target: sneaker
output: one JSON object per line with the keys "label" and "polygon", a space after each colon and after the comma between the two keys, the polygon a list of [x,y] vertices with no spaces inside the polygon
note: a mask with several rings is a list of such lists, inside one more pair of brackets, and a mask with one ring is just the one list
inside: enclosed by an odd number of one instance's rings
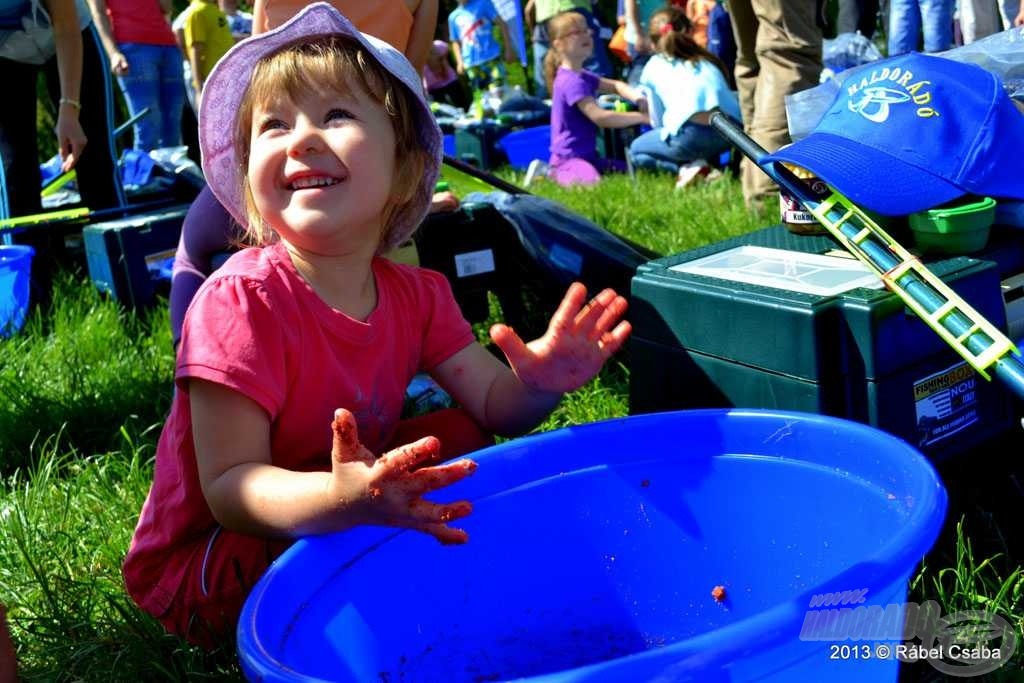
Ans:
{"label": "sneaker", "polygon": [[698,182],[705,180],[711,171],[711,167],[703,160],[696,160],[682,165],[679,169],[675,186],[675,190],[681,190],[691,186]]}
{"label": "sneaker", "polygon": [[534,180],[539,177],[544,177],[548,174],[549,167],[547,163],[540,159],[534,159],[529,164],[523,183],[523,187],[525,188],[529,187]]}

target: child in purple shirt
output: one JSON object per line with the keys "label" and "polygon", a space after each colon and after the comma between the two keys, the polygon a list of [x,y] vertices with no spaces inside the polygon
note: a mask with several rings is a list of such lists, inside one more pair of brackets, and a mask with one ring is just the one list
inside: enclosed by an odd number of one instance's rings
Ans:
{"label": "child in purple shirt", "polygon": [[[639,92],[621,81],[604,78],[581,67],[593,49],[593,42],[585,18],[574,12],[563,12],[551,18],[548,24],[551,46],[545,60],[545,73],[552,96],[550,166],[548,176],[560,185],[593,184],[599,181],[602,173],[611,170],[626,170],[623,162],[598,158],[596,148],[597,128],[620,128],[650,123],[645,101]],[[596,103],[596,93],[613,93],[638,104],[640,112],[617,112],[604,110]]]}

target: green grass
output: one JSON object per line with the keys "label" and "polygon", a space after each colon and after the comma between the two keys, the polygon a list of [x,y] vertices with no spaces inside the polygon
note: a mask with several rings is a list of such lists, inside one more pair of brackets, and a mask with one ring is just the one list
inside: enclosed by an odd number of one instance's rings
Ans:
{"label": "green grass", "polygon": [[[0,599],[7,604],[21,668],[25,680],[104,681],[231,679],[240,677],[231,642],[215,653],[203,653],[164,633],[158,624],[138,610],[123,591],[119,568],[152,476],[152,459],[162,419],[171,401],[173,360],[165,308],[140,316],[123,313],[114,303],[99,297],[84,278],[68,276],[60,280],[51,310],[33,313],[22,334],[0,343]],[[671,178],[641,175],[635,185],[626,177],[610,177],[597,189],[564,190],[545,183],[532,188],[622,235],[662,253],[674,253],[769,225],[774,217],[746,212],[737,183],[730,179],[683,193],[673,193]],[[912,584],[914,600],[939,599],[945,614],[968,605],[997,611],[1021,627],[1022,573],[1010,553],[990,543],[970,544],[979,523],[976,515],[960,527],[955,539],[936,550]],[[566,398],[540,429],[551,429],[627,415],[628,369],[614,361],[591,383]],[[458,194],[478,189],[463,179],[450,179]],[[502,177],[517,181],[522,177],[506,171]]]}

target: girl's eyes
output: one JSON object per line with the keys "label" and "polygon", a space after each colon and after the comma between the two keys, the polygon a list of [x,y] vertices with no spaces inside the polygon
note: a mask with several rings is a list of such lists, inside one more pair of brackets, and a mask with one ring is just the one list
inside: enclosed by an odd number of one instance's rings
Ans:
{"label": "girl's eyes", "polygon": [[326,121],[330,121],[338,119],[353,119],[356,117],[349,110],[337,108],[329,111],[325,118]]}
{"label": "girl's eyes", "polygon": [[279,119],[268,118],[261,121],[259,128],[259,133],[263,133],[270,130],[279,129],[286,127],[284,122]]}
{"label": "girl's eyes", "polygon": [[[260,134],[273,130],[288,129],[288,124],[283,120],[271,117],[268,117],[260,122],[258,130]],[[341,108],[330,109],[324,117],[324,122],[327,123],[337,120],[343,120],[356,119],[355,115],[349,110]]]}

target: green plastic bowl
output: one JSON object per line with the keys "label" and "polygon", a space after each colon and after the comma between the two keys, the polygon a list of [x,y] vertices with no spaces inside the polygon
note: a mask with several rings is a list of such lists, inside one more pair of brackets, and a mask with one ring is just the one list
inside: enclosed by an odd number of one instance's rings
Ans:
{"label": "green plastic bowl", "polygon": [[910,214],[908,220],[915,237],[917,247],[925,253],[961,254],[981,250],[987,242],[991,226],[994,221],[996,202],[991,197],[986,197],[972,203],[941,207]]}

